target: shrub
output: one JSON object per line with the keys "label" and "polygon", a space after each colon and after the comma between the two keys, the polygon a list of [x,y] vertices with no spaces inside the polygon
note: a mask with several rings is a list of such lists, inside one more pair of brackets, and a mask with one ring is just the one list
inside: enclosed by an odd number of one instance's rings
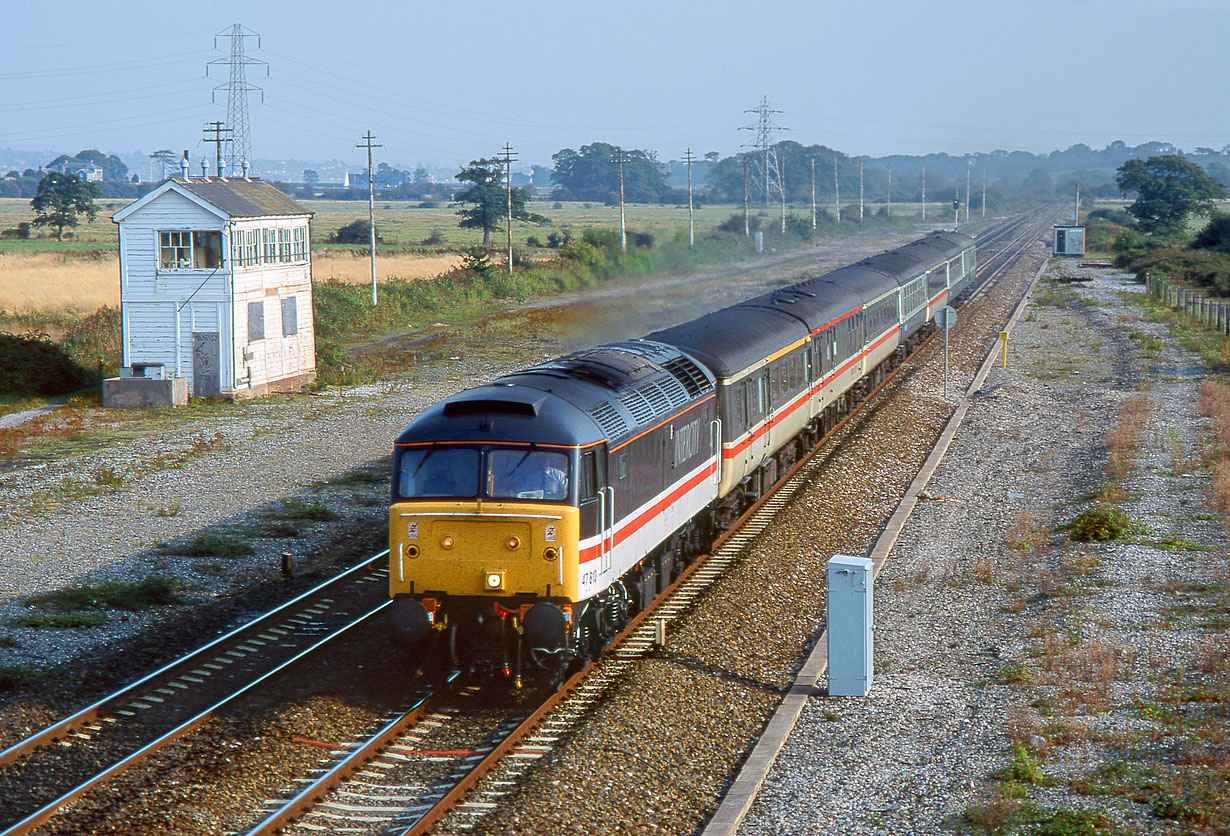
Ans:
{"label": "shrub", "polygon": [[489,252],[483,247],[479,245],[464,247],[461,252],[462,264],[462,269],[480,276],[487,276],[491,270],[492,266]]}
{"label": "shrub", "polygon": [[1230,214],[1219,212],[1215,212],[1204,229],[1196,236],[1191,245],[1194,249],[1214,249],[1224,252],[1230,253]]}
{"label": "shrub", "polygon": [[[344,244],[370,244],[371,224],[367,219],[358,219],[341,227],[327,239],[327,243]],[[382,243],[382,239],[378,234],[375,241]]]}
{"label": "shrub", "polygon": [[441,230],[437,229],[433,229],[429,235],[421,241],[422,244],[428,246],[437,246],[442,244],[444,239]]}
{"label": "shrub", "polygon": [[50,397],[71,392],[97,381],[96,375],[88,371],[70,358],[64,349],[52,342],[46,333],[22,336],[0,333],[0,395],[28,396],[35,395]]}
{"label": "shrub", "polygon": [[1066,528],[1070,533],[1071,539],[1082,542],[1098,542],[1121,539],[1132,533],[1134,526],[1127,514],[1120,508],[1112,506],[1102,506],[1081,511]]}

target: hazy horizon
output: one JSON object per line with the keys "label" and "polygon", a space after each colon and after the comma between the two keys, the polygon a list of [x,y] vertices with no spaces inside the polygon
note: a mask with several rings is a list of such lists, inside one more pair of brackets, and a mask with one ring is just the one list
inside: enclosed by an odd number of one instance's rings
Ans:
{"label": "hazy horizon", "polygon": [[550,165],[551,153],[597,141],[649,150],[666,160],[714,151],[725,157],[755,141],[755,109],[767,95],[781,139],[833,147],[849,155],[976,153],[1004,149],[1044,153],[1082,143],[1099,149],[1113,142],[1168,141],[1187,150],[1230,144],[1230,114],[1212,106],[1204,92],[1230,65],[1222,43],[1230,7],[1205,0],[1173,3],[1165,12],[1137,0],[1038,0],[1023,2],[957,0],[932,9],[898,0],[874,0],[841,8],[794,1],[760,5],[753,15],[718,4],[681,1],[664,7],[640,0],[608,6],[540,2],[514,7],[486,1],[435,8],[384,7],[366,0],[345,4],[151,3],[143,0],[119,7],[55,0],[4,11],[11,42],[0,54],[0,147],[23,152],[96,148],[111,153],[189,148],[194,160],[207,152],[201,127],[227,116],[227,66],[205,64],[228,57],[230,25],[240,23],[261,37],[245,39],[246,55],[269,64],[248,66],[248,82],[264,90],[249,97],[253,158],[366,163],[356,144],[366,130],[375,134],[377,162],[449,168],[474,158],[494,156],[508,141],[522,164]]}

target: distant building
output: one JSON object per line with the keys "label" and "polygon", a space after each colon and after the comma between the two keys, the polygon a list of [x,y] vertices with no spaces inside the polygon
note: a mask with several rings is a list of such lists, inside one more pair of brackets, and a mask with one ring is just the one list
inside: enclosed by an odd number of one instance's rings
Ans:
{"label": "distant building", "polygon": [[104,169],[95,163],[72,160],[55,167],[65,175],[75,175],[85,182],[101,182],[104,178]]}
{"label": "distant building", "polygon": [[112,216],[119,227],[119,246],[124,374],[187,378],[191,393],[239,398],[304,388],[315,379],[314,325],[310,276],[309,223],[312,213],[267,183],[256,179],[174,177]]}

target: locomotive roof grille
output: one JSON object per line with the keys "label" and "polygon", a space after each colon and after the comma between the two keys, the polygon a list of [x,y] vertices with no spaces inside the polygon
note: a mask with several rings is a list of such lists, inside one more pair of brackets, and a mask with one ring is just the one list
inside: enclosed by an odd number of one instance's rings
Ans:
{"label": "locomotive roof grille", "polygon": [[681,383],[688,397],[695,398],[714,389],[713,384],[700,368],[688,358],[680,356],[663,364],[663,368]]}
{"label": "locomotive roof grille", "polygon": [[649,423],[655,415],[656,411],[646,395],[637,389],[628,389],[619,394],[619,402],[628,409],[637,425],[641,425]]}
{"label": "locomotive roof grille", "polygon": [[627,425],[623,418],[609,401],[603,401],[590,408],[589,413],[603,430],[607,437],[612,439],[621,436],[627,432]]}

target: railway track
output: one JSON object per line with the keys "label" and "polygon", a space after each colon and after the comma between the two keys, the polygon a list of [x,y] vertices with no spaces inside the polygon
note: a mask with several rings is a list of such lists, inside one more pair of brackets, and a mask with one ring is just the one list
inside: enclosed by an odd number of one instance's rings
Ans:
{"label": "railway track", "polygon": [[30,833],[91,790],[197,728],[259,686],[277,677],[326,645],[375,618],[386,605],[387,567],[378,565],[379,554],[269,612],[0,752],[0,804],[4,811],[0,831],[5,836]]}
{"label": "railway track", "polygon": [[[442,822],[449,832],[469,831],[508,794],[525,772],[563,739],[574,732],[609,687],[663,642],[673,620],[688,610],[767,527],[801,487],[817,477],[835,446],[830,443],[852,420],[862,422],[872,418],[861,406],[840,422],[820,443],[714,543],[711,554],[695,562],[649,609],[641,613],[614,641],[603,658],[572,678],[519,723],[501,721],[511,729],[503,739],[466,752],[471,756],[459,763],[452,786],[423,786],[419,794],[407,793],[405,785],[397,798],[400,806],[386,804],[394,784],[386,782],[374,793],[349,791],[347,803],[327,796],[325,783],[296,795],[247,835],[276,833],[300,816],[299,825],[287,828],[287,833],[338,832],[373,833],[419,836]],[[1050,221],[1045,213],[1034,213],[1024,219],[989,230],[978,243],[993,251],[978,272],[979,284],[965,304],[975,301]],[[381,747],[368,742],[354,748],[329,772],[331,787],[342,786],[341,772],[360,773],[378,756],[405,760],[409,738],[384,749],[386,755],[374,755]],[[862,404],[870,404],[902,367],[868,394]],[[914,356],[924,351],[938,332],[921,345]],[[337,811],[345,812],[347,825],[335,819]],[[320,799],[314,807],[310,797]]]}
{"label": "railway track", "polygon": [[[603,660],[580,673],[528,715],[491,715],[480,724],[451,712],[434,711],[422,693],[362,743],[344,746],[324,744],[332,756],[321,772],[283,800],[266,805],[265,818],[250,833],[308,832],[423,833],[451,812],[449,825],[464,830],[490,810],[526,769],[574,729],[609,686],[661,641],[673,620],[687,609],[789,502],[790,495],[822,465],[814,453],[795,467],[716,544],[710,557],[695,564],[618,638]],[[0,786],[8,788],[8,810],[0,835],[27,833],[45,823],[78,798],[169,743],[190,733],[218,712],[336,638],[378,616],[385,602],[386,569],[377,565],[382,553],[256,620],[0,753]],[[979,296],[1019,248],[1011,235],[1020,223],[990,230],[980,238]],[[851,420],[867,420],[862,409],[848,417],[817,447],[818,451]],[[983,248],[998,251],[983,259]],[[871,402],[883,383],[864,402]]]}

